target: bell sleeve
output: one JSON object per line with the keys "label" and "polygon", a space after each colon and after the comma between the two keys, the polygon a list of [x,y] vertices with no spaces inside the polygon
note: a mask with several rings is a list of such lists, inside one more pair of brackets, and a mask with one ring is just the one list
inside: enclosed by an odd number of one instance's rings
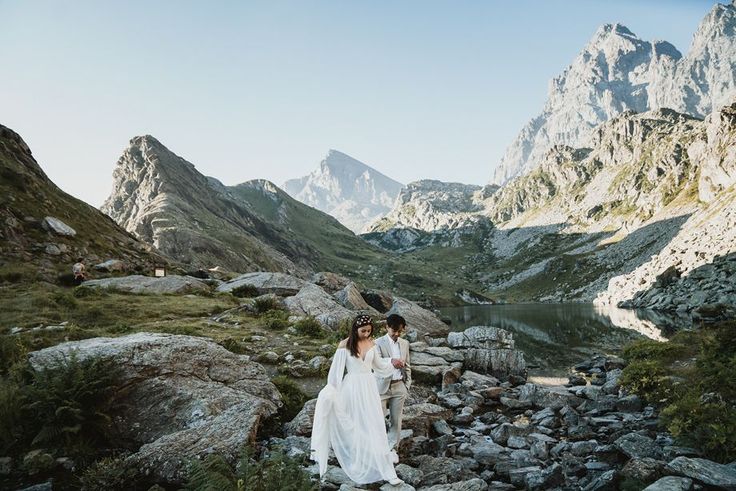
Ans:
{"label": "bell sleeve", "polygon": [[335,409],[338,392],[342,384],[346,364],[347,350],[343,348],[337,348],[328,375],[327,384],[319,393],[315,407],[310,447],[311,451],[311,459],[317,462],[321,477],[326,471],[329,457],[330,443],[330,420],[334,418]]}
{"label": "bell sleeve", "polygon": [[373,356],[372,368],[376,376],[384,378],[392,376],[394,372],[394,368],[391,362],[391,358],[382,358],[380,350],[377,346],[373,348],[377,351],[374,357]]}

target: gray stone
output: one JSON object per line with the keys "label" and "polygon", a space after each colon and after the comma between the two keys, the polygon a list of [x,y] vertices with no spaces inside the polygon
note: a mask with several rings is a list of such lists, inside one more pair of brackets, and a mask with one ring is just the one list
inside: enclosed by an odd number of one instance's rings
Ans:
{"label": "gray stone", "polygon": [[403,480],[407,483],[413,486],[416,486],[420,484],[423,477],[423,473],[421,470],[414,468],[402,463],[398,463],[395,467],[396,472],[399,478]]}
{"label": "gray stone", "polygon": [[364,311],[370,315],[378,315],[379,313],[365,302],[356,284],[350,281],[343,289],[335,293],[334,296],[338,303],[349,310]]}
{"label": "gray stone", "polygon": [[47,216],[42,220],[41,225],[44,230],[48,231],[57,235],[74,237],[76,235],[76,231],[74,229],[55,217]]}
{"label": "gray stone", "polygon": [[584,488],[584,491],[618,491],[618,486],[619,476],[616,470],[610,470],[605,472],[594,480]]}
{"label": "gray stone", "polygon": [[40,449],[32,450],[23,456],[22,465],[25,472],[29,475],[43,474],[53,469],[55,465],[55,460],[50,454]]}
{"label": "gray stone", "polygon": [[313,417],[317,399],[313,399],[306,402],[300,412],[289,422],[284,425],[284,431],[287,436],[310,436],[312,431]]}
{"label": "gray stone", "polygon": [[647,483],[651,483],[657,480],[662,474],[665,463],[651,458],[631,458],[626,464],[621,471],[621,476]]}
{"label": "gray stone", "polygon": [[637,412],[641,411],[643,405],[642,401],[640,397],[634,394],[626,396],[619,399],[616,404],[616,409],[621,412]]}
{"label": "gray stone", "polygon": [[621,437],[614,442],[621,452],[632,458],[646,458],[661,459],[663,456],[661,448],[650,438],[636,433],[631,433]]}
{"label": "gray stone", "polygon": [[731,466],[723,465],[706,459],[698,458],[678,457],[667,464],[666,469],[670,473],[691,478],[709,485],[733,491],[736,490],[736,470]]}
{"label": "gray stone", "polygon": [[347,309],[335,301],[333,297],[328,294],[321,288],[313,284],[307,284],[300,289],[296,295],[288,297],[284,300],[284,304],[291,314],[299,316],[311,316],[324,325],[336,329],[343,320],[351,320],[354,316],[353,312]]}
{"label": "gray stone", "polygon": [[465,329],[463,332],[450,332],[447,337],[448,345],[454,348],[473,348],[496,349],[514,349],[514,344],[513,335],[508,331],[498,328],[487,326],[476,326]]}
{"label": "gray stone", "polygon": [[5,476],[10,475],[13,469],[13,457],[0,457],[0,476]]}
{"label": "gray stone", "polygon": [[104,262],[94,265],[93,267],[96,271],[105,272],[119,272],[126,271],[127,267],[123,261],[116,259],[110,259]]}
{"label": "gray stone", "polygon": [[479,478],[475,478],[469,480],[449,483],[447,484],[440,484],[420,489],[423,491],[489,491],[489,486],[485,481]]}
{"label": "gray stone", "polygon": [[224,456],[229,462],[234,463],[242,446],[253,442],[260,423],[275,413],[281,402],[280,394],[271,382],[262,366],[249,360],[248,356],[234,354],[210,340],[196,337],[165,334],[137,333],[117,338],[96,338],[64,343],[29,354],[29,362],[34,370],[52,366],[75,351],[78,359],[102,358],[115,360],[120,368],[122,381],[126,388],[115,402],[122,409],[118,426],[122,432],[121,438],[141,446],[138,451],[126,458],[125,463],[166,482],[181,483],[186,477],[187,462],[215,452]]}
{"label": "gray stone", "polygon": [[427,403],[419,403],[421,404],[408,405],[404,407],[402,422],[403,428],[413,430],[416,436],[429,436],[429,430],[434,422],[440,420],[447,420],[451,419],[453,415],[453,411],[438,405]]}
{"label": "gray stone", "polygon": [[217,288],[217,291],[224,292],[229,292],[235,289],[246,285],[256,288],[259,294],[266,294],[271,293],[282,296],[288,296],[297,294],[308,283],[301,279],[287,274],[274,272],[254,272],[244,274],[224,283]]}
{"label": "gray stone", "polygon": [[528,490],[533,491],[551,489],[563,485],[565,482],[564,472],[562,466],[558,463],[553,463],[551,466],[538,473],[530,473],[526,475],[525,485]]}
{"label": "gray stone", "polygon": [[435,314],[404,298],[400,297],[393,297],[393,303],[386,316],[393,314],[398,314],[404,317],[407,323],[407,330],[414,331],[421,335],[426,335],[434,337],[445,336],[449,331],[449,327],[438,318]]}
{"label": "gray stone", "polygon": [[644,488],[644,491],[691,491],[693,483],[691,479],[683,477],[667,476],[658,480],[654,483]]}
{"label": "gray stone", "polygon": [[519,396],[519,400],[526,401],[531,401],[535,406],[544,408],[559,409],[568,406],[578,406],[582,401],[582,399],[569,392],[565,387],[559,386],[542,387],[535,384],[528,383],[521,387]]}
{"label": "gray stone", "polygon": [[180,294],[187,293],[206,292],[210,291],[210,287],[205,283],[195,278],[175,275],[171,275],[163,277],[151,277],[139,275],[132,275],[130,276],[89,280],[84,282],[82,288],[96,288],[116,290],[140,294]]}

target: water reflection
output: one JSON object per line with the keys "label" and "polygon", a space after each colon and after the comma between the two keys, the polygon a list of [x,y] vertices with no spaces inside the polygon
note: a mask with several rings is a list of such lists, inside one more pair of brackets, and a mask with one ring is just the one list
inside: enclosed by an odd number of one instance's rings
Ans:
{"label": "water reflection", "polygon": [[689,319],[669,316],[649,311],[635,311],[605,306],[595,306],[591,303],[568,303],[564,304],[523,304],[470,306],[441,309],[441,317],[451,319],[453,330],[461,330],[472,325],[489,325],[499,327],[513,332],[517,348],[523,350],[529,364],[537,368],[530,371],[537,375],[559,375],[567,371],[568,367],[595,353],[616,353],[628,342],[645,337],[663,341],[674,329],[688,325]]}

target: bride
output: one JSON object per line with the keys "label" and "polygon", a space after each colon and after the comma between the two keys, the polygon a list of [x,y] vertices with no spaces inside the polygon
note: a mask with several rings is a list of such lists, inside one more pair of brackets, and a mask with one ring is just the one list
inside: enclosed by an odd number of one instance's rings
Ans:
{"label": "bride", "polygon": [[[371,370],[382,377],[391,376],[394,368],[390,359],[381,357],[371,338],[373,328],[371,316],[361,315],[355,318],[348,338],[342,341],[336,350],[328,376],[328,383],[319,394],[315,409],[311,442],[312,459],[318,463],[320,476],[326,472],[330,448],[332,448],[341,467],[351,480],[361,485],[384,480],[395,486],[403,482],[397,477],[393,464],[399,460],[395,453],[389,449],[383,412],[375,378]],[[346,367],[348,373],[342,378]]]}

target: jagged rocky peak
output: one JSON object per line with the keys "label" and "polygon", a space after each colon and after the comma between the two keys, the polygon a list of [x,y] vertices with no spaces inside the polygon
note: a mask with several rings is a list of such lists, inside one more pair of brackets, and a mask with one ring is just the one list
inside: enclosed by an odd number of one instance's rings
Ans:
{"label": "jagged rocky peak", "polygon": [[299,201],[332,215],[347,227],[357,233],[361,231],[376,219],[389,211],[403,185],[361,162],[337,150],[330,150],[317,169],[307,176],[285,182],[283,187],[286,192]]}
{"label": "jagged rocky peak", "polygon": [[664,107],[702,118],[721,105],[726,104],[736,91],[736,26],[736,9],[733,5],[716,4],[703,20],[694,36],[692,47],[684,58],[673,45],[665,41],[643,41],[621,24],[607,24],[599,28],[571,65],[550,82],[548,99],[541,113],[526,125],[509,147],[495,171],[493,182],[501,184],[536,167],[552,145],[563,144],[575,147],[591,146],[590,138],[593,127],[625,111],[641,112]]}
{"label": "jagged rocky peak", "polygon": [[449,229],[458,227],[466,224],[468,215],[479,211],[481,207],[478,195],[484,190],[481,186],[456,183],[448,183],[435,180],[420,180],[409,184],[401,191],[391,212],[370,226],[369,232],[385,232],[391,229],[410,228],[431,232],[441,229]]}

